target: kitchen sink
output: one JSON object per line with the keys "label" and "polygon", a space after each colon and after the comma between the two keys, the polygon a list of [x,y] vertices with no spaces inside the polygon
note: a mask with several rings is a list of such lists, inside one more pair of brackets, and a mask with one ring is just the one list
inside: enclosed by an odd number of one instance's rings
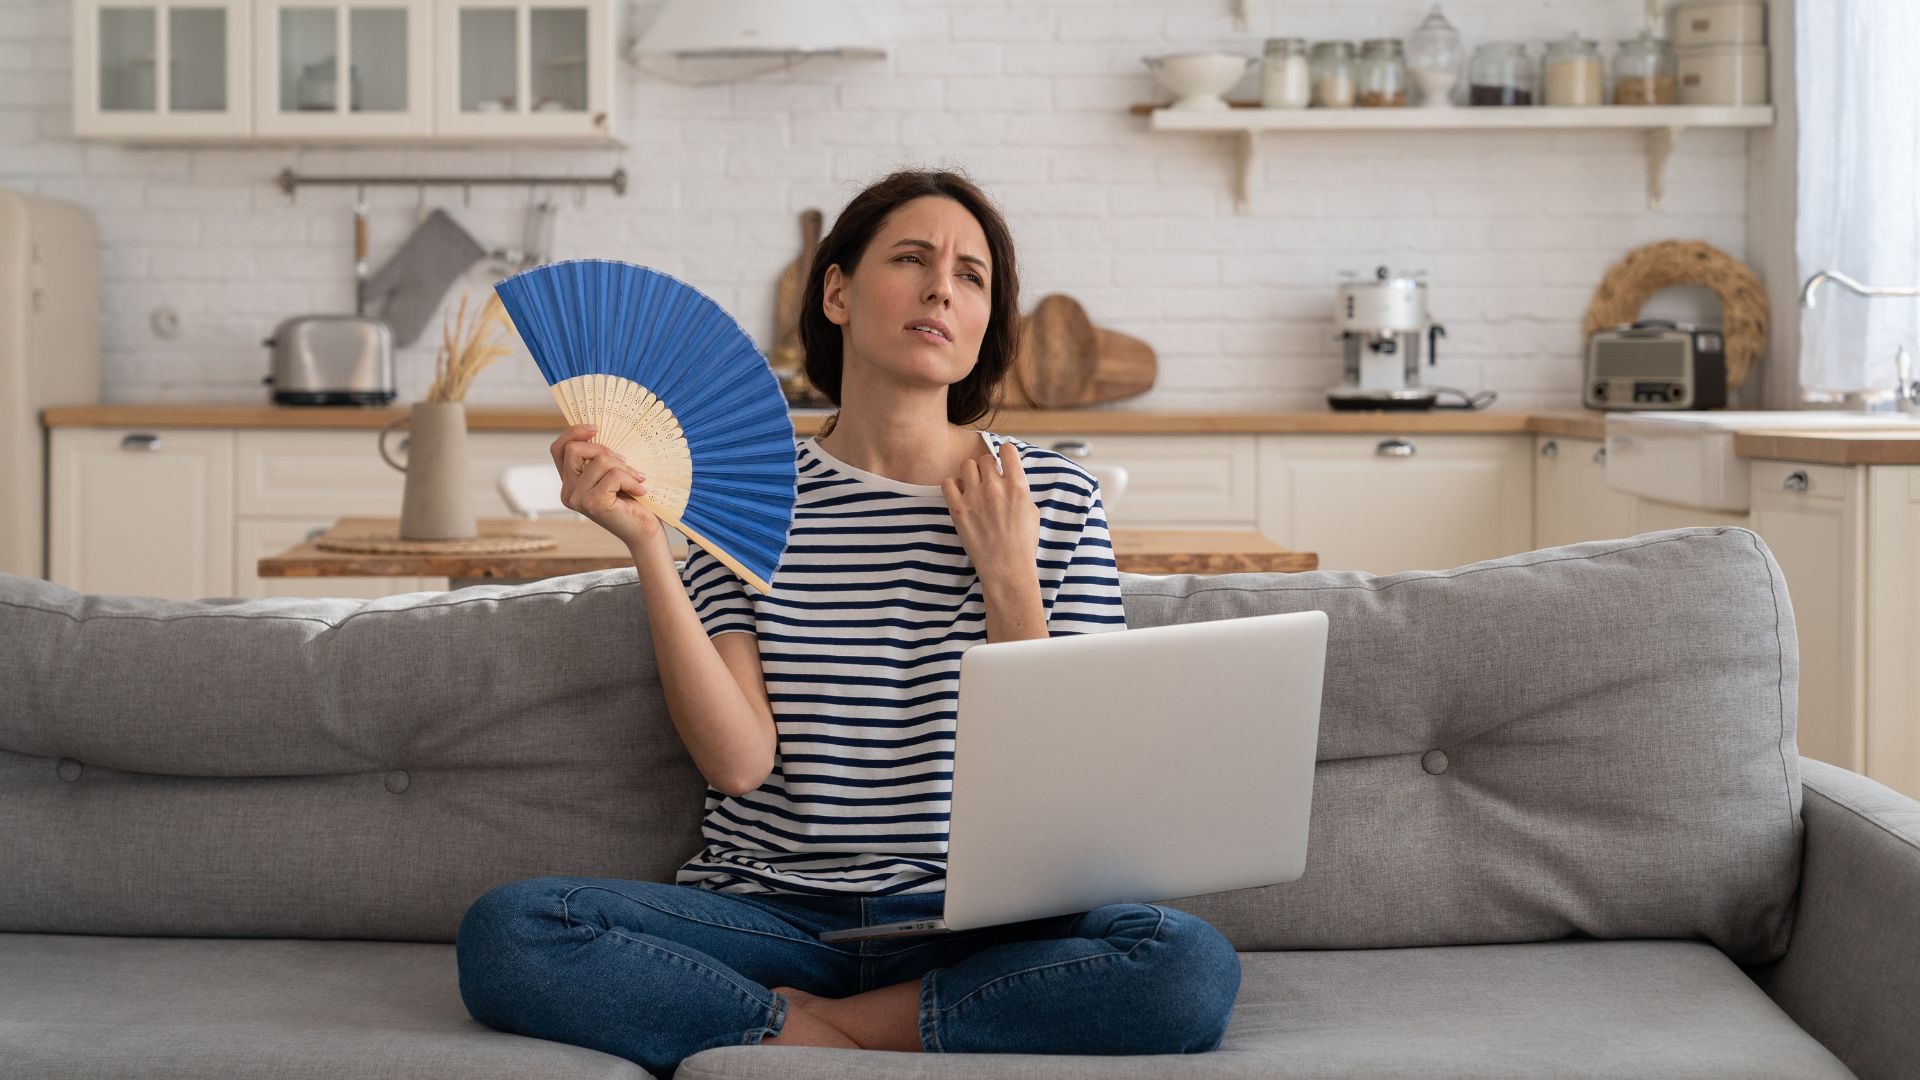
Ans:
{"label": "kitchen sink", "polygon": [[1733,446],[1735,431],[1765,429],[1834,430],[1888,429],[1909,432],[1920,431],[1920,418],[1900,413],[1827,410],[1709,411],[1638,411],[1609,413],[1605,418],[1606,478],[1609,488],[1672,504],[1738,513],[1749,510],[1749,460],[1736,455]]}

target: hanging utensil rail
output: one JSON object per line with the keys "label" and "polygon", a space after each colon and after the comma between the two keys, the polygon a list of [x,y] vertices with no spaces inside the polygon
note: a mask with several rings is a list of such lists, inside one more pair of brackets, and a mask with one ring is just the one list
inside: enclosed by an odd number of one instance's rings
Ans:
{"label": "hanging utensil rail", "polygon": [[624,195],[627,185],[627,173],[623,166],[608,175],[598,176],[532,176],[522,175],[492,176],[385,176],[363,175],[325,176],[299,175],[291,168],[283,169],[274,182],[291,198],[300,185],[393,186],[458,186],[464,188],[475,186],[572,186],[583,189],[589,185],[611,187],[616,195]]}

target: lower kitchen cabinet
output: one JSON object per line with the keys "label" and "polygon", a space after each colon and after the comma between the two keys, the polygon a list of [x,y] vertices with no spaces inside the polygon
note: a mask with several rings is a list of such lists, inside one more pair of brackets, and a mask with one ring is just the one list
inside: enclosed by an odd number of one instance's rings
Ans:
{"label": "lower kitchen cabinet", "polygon": [[[307,540],[343,516],[399,516],[405,477],[379,458],[375,432],[363,430],[124,428],[58,427],[51,431],[50,579],[81,591],[181,598],[288,595],[366,597],[449,587],[446,578],[259,578],[256,560]],[[516,464],[550,464],[549,434],[475,431],[470,436],[475,513],[486,518],[510,513],[495,486],[500,469]],[[404,463],[405,431],[390,436],[390,450]]]}
{"label": "lower kitchen cabinet", "polygon": [[1920,468],[1901,466],[1845,466],[1756,459],[1751,467],[1752,528],[1764,539],[1787,581],[1799,650],[1798,740],[1801,753],[1861,773],[1914,798],[1920,795],[1920,631]]}
{"label": "lower kitchen cabinet", "polygon": [[1057,451],[1089,469],[1118,466],[1127,470],[1127,486],[1114,500],[1108,514],[1109,526],[1139,528],[1253,528],[1256,518],[1257,436],[1252,434],[1138,435],[1099,433],[1095,434],[1020,434],[1020,441]]}
{"label": "lower kitchen cabinet", "polygon": [[1866,606],[1865,678],[1866,682],[1865,774],[1912,797],[1920,798],[1920,467],[1873,466],[1867,468],[1866,580],[1861,594]]}
{"label": "lower kitchen cabinet", "polygon": [[1336,435],[1271,435],[1260,440],[1258,530],[1284,546],[1318,553],[1320,568],[1386,573],[1445,569],[1534,548],[1532,440],[1522,436],[1480,435]]}
{"label": "lower kitchen cabinet", "polygon": [[1632,536],[1638,532],[1637,500],[1633,494],[1614,491],[1606,485],[1605,444],[1597,439],[1542,435],[1534,437],[1533,488],[1535,529],[1531,549],[1561,546],[1580,542]]}
{"label": "lower kitchen cabinet", "polygon": [[1721,511],[1676,504],[1635,496],[1635,527],[1629,535],[1677,528],[1725,526],[1750,527],[1750,513]]}
{"label": "lower kitchen cabinet", "polygon": [[1866,468],[1760,460],[1750,463],[1750,528],[1762,537],[1785,576],[1799,646],[1798,743],[1801,754],[1860,772],[1866,772],[1866,737],[1864,628]]}
{"label": "lower kitchen cabinet", "polygon": [[52,581],[85,592],[187,598],[228,595],[232,581],[234,432],[230,429],[171,429],[135,430],[64,428],[51,432],[48,573]]}

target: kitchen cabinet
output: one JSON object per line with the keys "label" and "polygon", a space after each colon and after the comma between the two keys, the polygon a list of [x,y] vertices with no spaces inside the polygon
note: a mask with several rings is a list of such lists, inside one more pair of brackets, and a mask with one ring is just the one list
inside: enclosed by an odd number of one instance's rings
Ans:
{"label": "kitchen cabinet", "polygon": [[613,0],[196,0],[191,4],[158,0],[131,6],[107,0],[75,0],[73,124],[77,137],[156,141],[433,142],[542,141],[614,146],[616,40]]}
{"label": "kitchen cabinet", "polygon": [[227,596],[232,582],[234,433],[230,430],[61,429],[53,432],[50,461],[49,580],[84,592],[129,594],[178,598]]}
{"label": "kitchen cabinet", "polygon": [[190,2],[107,3],[102,0],[75,0],[72,10],[72,119],[74,134],[80,137],[234,137],[249,134],[252,120],[248,94],[251,0],[197,0]]}
{"label": "kitchen cabinet", "polygon": [[1728,526],[1750,527],[1750,514],[1746,512],[1734,512],[1706,509],[1664,502],[1639,496],[1633,496],[1635,500],[1635,525],[1632,534],[1678,528]]}
{"label": "kitchen cabinet", "polygon": [[[254,572],[258,559],[304,541],[343,516],[399,516],[405,477],[379,459],[375,431],[267,429],[124,429],[61,427],[51,431],[50,579],[83,591],[183,598],[288,595],[369,597],[449,587],[445,578],[312,579],[261,578]],[[550,462],[547,433],[474,432],[469,435],[475,513],[490,518],[511,513],[495,487],[499,472],[508,465]],[[390,436],[396,456],[404,461],[405,431]]]}
{"label": "kitchen cabinet", "polygon": [[273,137],[378,136],[425,136],[433,133],[432,0],[383,0],[377,3],[351,3],[340,0],[258,0],[255,37],[254,134]]}
{"label": "kitchen cabinet", "polygon": [[1533,548],[1533,469],[1531,441],[1524,436],[1442,435],[1393,436],[1340,434],[1263,436],[1258,467],[1260,489],[1258,529],[1283,546],[1317,552],[1322,569],[1362,570],[1382,574],[1416,569],[1440,570]]}
{"label": "kitchen cabinet", "polygon": [[1750,528],[1762,537],[1786,578],[1799,652],[1798,740],[1800,753],[1857,772],[1866,773],[1865,642],[1866,468],[1761,460],[1751,463]]}
{"label": "kitchen cabinet", "polygon": [[1249,434],[1142,435],[1102,434],[1020,434],[1021,441],[1060,452],[1084,466],[1122,466],[1128,471],[1127,487],[1108,516],[1110,526],[1135,527],[1255,528],[1256,515],[1257,436]]}
{"label": "kitchen cabinet", "polygon": [[1612,490],[1606,485],[1605,450],[1602,440],[1553,435],[1534,436],[1533,482],[1535,523],[1531,549],[1636,535],[1639,530],[1637,500],[1633,495]]}
{"label": "kitchen cabinet", "polygon": [[603,136],[611,134],[614,38],[609,22],[612,9],[601,0],[440,0],[437,32],[437,132],[465,136]]}
{"label": "kitchen cabinet", "polygon": [[1866,579],[1861,594],[1866,603],[1866,693],[1865,774],[1911,797],[1920,798],[1920,467],[1867,466]]}

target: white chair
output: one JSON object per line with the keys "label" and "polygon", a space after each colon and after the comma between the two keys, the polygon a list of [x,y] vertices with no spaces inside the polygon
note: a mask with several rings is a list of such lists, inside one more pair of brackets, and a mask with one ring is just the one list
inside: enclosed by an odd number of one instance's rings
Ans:
{"label": "white chair", "polygon": [[551,464],[541,465],[516,465],[503,468],[497,477],[497,489],[513,516],[536,519],[543,514],[559,513],[585,520],[585,516],[566,507],[560,498],[561,485],[559,476]]}

